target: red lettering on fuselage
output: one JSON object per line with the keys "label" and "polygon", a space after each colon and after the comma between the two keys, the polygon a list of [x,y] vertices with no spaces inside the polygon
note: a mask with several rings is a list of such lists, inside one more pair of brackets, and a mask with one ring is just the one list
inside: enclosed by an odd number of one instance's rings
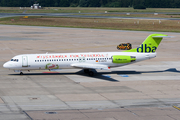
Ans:
{"label": "red lettering on fuselage", "polygon": [[70,58],[74,57],[72,58],[81,57],[106,57],[104,56],[108,57],[108,54],[79,54],[81,55],[75,54],[71,54],[73,55],[45,55],[43,56],[39,55],[35,58],[41,58],[45,59],[50,58],[63,58],[72,57]]}

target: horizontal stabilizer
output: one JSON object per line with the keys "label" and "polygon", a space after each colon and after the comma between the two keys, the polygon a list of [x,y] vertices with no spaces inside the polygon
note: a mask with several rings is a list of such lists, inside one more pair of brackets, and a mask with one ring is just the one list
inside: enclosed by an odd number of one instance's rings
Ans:
{"label": "horizontal stabilizer", "polygon": [[84,69],[96,69],[105,70],[109,70],[109,69],[107,65],[93,64],[81,63],[77,63],[75,64],[71,64],[72,67]]}
{"label": "horizontal stabilizer", "polygon": [[152,36],[152,38],[173,38],[175,36]]}

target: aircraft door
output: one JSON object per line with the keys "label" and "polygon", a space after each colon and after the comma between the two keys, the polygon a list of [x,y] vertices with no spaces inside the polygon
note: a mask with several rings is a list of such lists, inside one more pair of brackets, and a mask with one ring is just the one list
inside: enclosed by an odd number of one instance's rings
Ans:
{"label": "aircraft door", "polygon": [[22,67],[28,67],[28,57],[26,56],[22,56]]}

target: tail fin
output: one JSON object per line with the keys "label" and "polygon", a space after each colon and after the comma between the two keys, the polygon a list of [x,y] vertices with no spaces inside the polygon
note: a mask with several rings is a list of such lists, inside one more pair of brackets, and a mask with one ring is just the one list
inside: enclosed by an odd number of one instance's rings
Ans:
{"label": "tail fin", "polygon": [[140,47],[134,49],[123,51],[124,52],[132,52],[147,53],[154,53],[158,47],[161,41],[164,37],[169,37],[167,35],[161,34],[152,34],[150,35],[146,38],[146,39],[140,46]]}

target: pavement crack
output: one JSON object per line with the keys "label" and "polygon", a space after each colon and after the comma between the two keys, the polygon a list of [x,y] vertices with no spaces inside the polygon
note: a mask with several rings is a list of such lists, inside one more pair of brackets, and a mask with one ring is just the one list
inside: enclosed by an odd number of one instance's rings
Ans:
{"label": "pavement crack", "polygon": [[140,117],[139,115],[135,113],[128,109],[124,108],[124,109],[128,111],[134,115]]}
{"label": "pavement crack", "polygon": [[172,117],[170,115],[166,115],[169,117],[174,120],[179,120]]}

